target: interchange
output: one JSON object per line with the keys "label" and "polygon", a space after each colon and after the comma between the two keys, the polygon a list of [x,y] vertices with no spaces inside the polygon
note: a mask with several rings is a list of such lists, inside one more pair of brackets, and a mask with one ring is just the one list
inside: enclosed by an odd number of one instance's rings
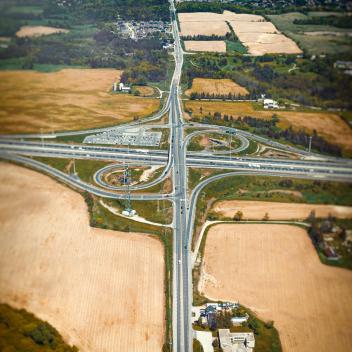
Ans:
{"label": "interchange", "polygon": [[[173,1],[170,0],[175,48],[175,69],[166,103],[159,113],[143,120],[115,127],[113,129],[125,129],[131,126],[135,127],[143,123],[157,120],[167,113],[169,114],[168,124],[163,126],[170,129],[168,150],[117,148],[86,145],[75,145],[21,141],[15,139],[34,139],[38,138],[49,139],[62,136],[70,136],[107,131],[112,128],[104,128],[42,135],[41,134],[1,136],[0,145],[0,158],[27,165],[53,176],[74,187],[101,197],[108,198],[126,199],[125,187],[110,187],[101,183],[101,177],[107,170],[122,164],[110,165],[98,170],[94,177],[97,185],[92,185],[49,166],[24,156],[40,156],[89,160],[106,160],[144,165],[164,165],[164,170],[158,178],[148,183],[134,187],[130,186],[130,190],[146,190],[150,187],[163,181],[172,175],[173,191],[168,194],[138,193],[131,194],[131,200],[148,200],[169,199],[173,204],[173,226],[174,230],[173,245],[173,351],[192,351],[192,326],[191,322],[192,288],[192,280],[191,245],[197,201],[200,193],[208,184],[226,177],[244,175],[255,175],[317,179],[352,182],[352,161],[326,157],[311,153],[242,131],[226,128],[228,130],[234,130],[241,139],[243,149],[232,153],[244,151],[250,139],[300,154],[307,157],[317,156],[320,160],[296,160],[266,159],[255,157],[235,157],[226,153],[222,154],[187,152],[188,142],[198,134],[210,131],[224,131],[225,127],[196,124],[186,124],[182,117],[182,111],[179,94],[179,84],[183,62],[183,52],[180,41]],[[199,183],[189,195],[187,173],[187,167],[218,169],[227,169],[227,173],[212,176]],[[187,125],[207,130],[194,132],[184,137],[184,129]]]}

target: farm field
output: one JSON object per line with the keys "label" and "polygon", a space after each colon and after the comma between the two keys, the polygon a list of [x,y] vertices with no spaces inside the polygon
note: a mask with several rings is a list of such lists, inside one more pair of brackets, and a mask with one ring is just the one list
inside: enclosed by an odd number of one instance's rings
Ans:
{"label": "farm field", "polygon": [[233,218],[237,211],[242,211],[244,220],[262,220],[267,213],[270,220],[305,220],[310,215],[311,211],[315,211],[316,217],[319,218],[325,218],[330,215],[337,218],[352,218],[352,207],[330,205],[314,204],[286,203],[259,201],[250,201],[238,200],[234,201],[224,201],[216,202],[212,210],[223,216]]}
{"label": "farm field", "polygon": [[16,36],[21,38],[26,37],[37,37],[41,36],[46,35],[61,33],[68,33],[69,31],[70,30],[59,28],[57,28],[45,26],[23,26],[16,32]]}
{"label": "farm field", "polygon": [[193,110],[192,116],[199,117],[218,112],[232,116],[236,118],[240,116],[250,116],[265,119],[271,119],[273,114],[277,114],[280,120],[278,126],[285,129],[291,125],[295,130],[303,129],[311,133],[316,130],[318,134],[326,138],[327,141],[341,146],[347,150],[352,150],[352,131],[345,121],[339,116],[332,112],[301,112],[297,111],[265,110],[255,110],[253,104],[248,102],[221,102],[199,101],[185,101],[185,108]]}
{"label": "farm field", "polygon": [[182,36],[211,35],[216,35],[223,36],[230,31],[229,22],[241,42],[247,47],[250,54],[255,56],[262,55],[269,53],[275,53],[298,54],[302,52],[295,42],[281,33],[271,22],[267,22],[262,16],[247,14],[236,14],[229,11],[225,11],[221,14],[207,12],[201,13],[180,13],[179,18]]}
{"label": "farm field", "polygon": [[230,30],[222,15],[220,14],[204,12],[205,13],[182,13],[178,14],[180,25],[180,31],[181,36],[206,35],[209,36],[213,35],[225,36]]}
{"label": "farm field", "polygon": [[284,35],[270,22],[265,21],[263,17],[255,15],[246,15],[245,19],[234,16],[232,20],[229,21],[239,39],[248,49],[249,53],[255,56],[265,55],[269,53],[273,54],[277,53],[294,54],[302,53],[302,51],[293,40]]}
{"label": "farm field", "polygon": [[259,318],[266,320],[273,320],[279,332],[284,352],[299,351],[305,352],[312,351],[329,352],[334,345],[334,351],[339,352],[347,351],[352,343],[352,337],[349,331],[352,327],[352,298],[350,294],[352,287],[352,271],[330,267],[320,263],[319,259],[306,231],[298,227],[286,225],[245,225],[224,224],[211,227],[208,233],[205,247],[203,275],[200,281],[200,289],[209,299],[238,301],[258,314]]}
{"label": "farm field", "polygon": [[111,69],[64,69],[58,72],[48,73],[41,73],[33,71],[0,71],[0,104],[2,108],[0,112],[0,133],[40,132],[41,128],[43,132],[68,130],[75,130],[114,125],[133,120],[134,117],[142,117],[147,116],[158,110],[160,101],[156,99],[136,97],[130,95],[114,94],[110,92],[113,82],[119,79],[122,72]]}
{"label": "farm field", "polygon": [[226,51],[226,42],[224,41],[184,41],[186,51],[190,51],[209,52],[216,52],[225,53]]}
{"label": "farm field", "polygon": [[245,95],[249,94],[246,88],[239,85],[233,81],[229,79],[215,79],[199,78],[195,78],[192,83],[192,87],[184,93],[189,96],[193,93],[200,93],[220,95],[227,95],[231,93],[235,95]]}
{"label": "farm field", "polygon": [[24,308],[56,327],[67,343],[77,345],[82,352],[89,351],[103,352],[114,351],[124,351],[128,345],[128,351],[161,351],[164,337],[164,321],[165,317],[164,300],[164,251],[161,242],[145,234],[116,232],[89,227],[87,207],[82,197],[77,193],[61,185],[50,178],[27,169],[9,164],[1,163],[0,174],[1,223],[0,238],[0,282],[1,302],[10,304],[17,308]]}
{"label": "farm field", "polygon": [[293,23],[295,19],[301,20],[308,19],[309,17],[329,15],[336,15],[336,13],[316,12],[310,12],[306,14],[295,12],[276,15],[268,15],[268,17],[278,29],[298,43],[300,47],[312,54],[335,54],[350,51],[351,41],[350,37],[352,32],[351,29],[345,29],[327,25],[301,25]]}

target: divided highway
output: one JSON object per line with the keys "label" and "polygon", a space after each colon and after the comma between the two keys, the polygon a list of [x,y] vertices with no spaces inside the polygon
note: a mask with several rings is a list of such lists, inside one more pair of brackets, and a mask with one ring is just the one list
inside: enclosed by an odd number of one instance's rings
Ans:
{"label": "divided highway", "polygon": [[[172,348],[174,352],[192,352],[193,335],[191,320],[192,292],[192,278],[191,241],[193,232],[197,200],[202,189],[211,182],[230,176],[247,175],[260,175],[343,181],[352,183],[352,161],[313,154],[246,132],[222,127],[197,124],[187,124],[183,121],[179,90],[183,61],[183,55],[176,17],[174,1],[169,0],[175,46],[174,52],[175,68],[170,87],[169,95],[165,104],[160,112],[144,120],[114,127],[117,130],[160,119],[164,114],[169,113],[169,123],[161,127],[170,129],[168,150],[161,150],[130,148],[119,148],[90,145],[54,143],[26,141],[31,138],[51,139],[60,136],[92,134],[112,129],[104,128],[51,134],[11,135],[0,135],[0,158],[29,166],[58,178],[69,185],[101,197],[123,199],[127,197],[125,188],[108,185],[103,180],[102,175],[117,166],[109,165],[97,171],[94,178],[97,185],[88,184],[74,176],[68,175],[56,169],[25,156],[38,156],[90,160],[104,160],[114,162],[120,166],[124,163],[136,165],[161,165],[165,167],[158,178],[145,184],[130,186],[131,190],[145,190],[171,176],[173,180],[173,189],[171,194],[139,193],[131,193],[131,199],[144,200],[168,199],[173,202],[173,225],[174,229],[173,246],[173,334]],[[240,141],[239,147],[229,152],[221,153],[187,152],[187,147],[191,138],[201,133],[211,132],[232,132]],[[231,154],[245,151],[249,145],[249,138],[280,149],[297,153],[306,157],[313,157],[317,160],[266,159],[258,157],[236,156]],[[224,169],[227,173],[214,176],[199,183],[189,196],[188,192],[187,167]],[[192,132],[184,138],[184,126],[190,126],[205,130]]]}

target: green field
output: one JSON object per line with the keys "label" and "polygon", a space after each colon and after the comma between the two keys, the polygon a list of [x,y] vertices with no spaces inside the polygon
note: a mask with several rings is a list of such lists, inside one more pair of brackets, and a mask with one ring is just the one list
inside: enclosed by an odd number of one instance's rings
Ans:
{"label": "green field", "polygon": [[[267,15],[268,19],[281,31],[289,37],[296,41],[301,48],[312,54],[336,54],[340,53],[351,52],[352,38],[342,34],[351,33],[351,29],[347,29],[339,28],[328,25],[298,25],[293,23],[294,19],[302,20],[307,19],[313,16],[319,16],[321,17],[331,15],[331,13],[321,12],[312,12],[307,15],[306,14],[295,12],[277,15]],[[307,35],[306,32],[330,32],[323,35]]]}

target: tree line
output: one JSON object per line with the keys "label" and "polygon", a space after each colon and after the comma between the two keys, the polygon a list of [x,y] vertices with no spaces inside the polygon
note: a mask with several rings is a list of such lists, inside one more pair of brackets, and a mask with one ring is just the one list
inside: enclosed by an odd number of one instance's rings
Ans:
{"label": "tree line", "polygon": [[330,16],[314,16],[309,18],[303,19],[296,19],[292,22],[297,25],[322,25],[333,26],[339,28],[352,28],[352,25],[351,16],[346,15],[344,16],[328,15]]}
{"label": "tree line", "polygon": [[222,100],[229,100],[233,101],[242,100],[257,100],[260,96],[258,93],[254,92],[249,93],[244,95],[231,93],[225,94],[206,93],[204,92],[192,92],[190,95],[190,100],[200,100],[209,99],[209,100],[213,99]]}

